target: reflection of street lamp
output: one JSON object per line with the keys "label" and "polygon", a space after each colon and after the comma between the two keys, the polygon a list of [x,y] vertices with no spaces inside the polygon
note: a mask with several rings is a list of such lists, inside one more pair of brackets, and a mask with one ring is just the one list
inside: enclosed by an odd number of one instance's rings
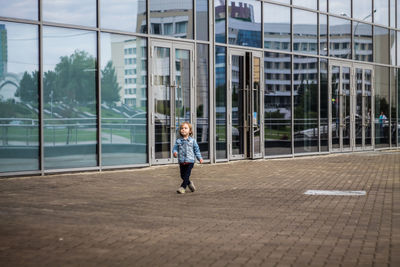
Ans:
{"label": "reflection of street lamp", "polygon": [[[377,10],[375,9],[374,8],[373,12],[361,19],[362,20],[364,21],[365,20],[370,17],[375,13],[376,13]],[[354,40],[356,35],[356,34],[358,26],[359,26],[360,22],[358,20],[357,23],[354,29],[353,35],[354,33]],[[353,45],[354,53],[354,57],[355,55],[355,41],[354,43],[354,47]]]}
{"label": "reflection of street lamp", "polygon": [[53,91],[52,89],[49,95],[50,97],[51,111],[51,117],[53,117]]}

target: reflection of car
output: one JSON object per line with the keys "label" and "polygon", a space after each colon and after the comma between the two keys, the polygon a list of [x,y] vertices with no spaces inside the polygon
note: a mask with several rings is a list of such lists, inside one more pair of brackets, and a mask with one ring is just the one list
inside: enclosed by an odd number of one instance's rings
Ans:
{"label": "reflection of car", "polygon": [[21,125],[24,123],[22,121],[18,120],[13,120],[12,122],[11,120],[9,124],[12,125]]}

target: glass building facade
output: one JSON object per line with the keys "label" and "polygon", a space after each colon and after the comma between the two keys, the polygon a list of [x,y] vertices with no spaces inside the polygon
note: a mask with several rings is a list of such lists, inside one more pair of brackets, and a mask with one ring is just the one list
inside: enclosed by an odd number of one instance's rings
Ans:
{"label": "glass building facade", "polygon": [[204,159],[211,163],[245,159],[287,157],[396,148],[400,147],[400,12],[400,2],[393,0],[213,0],[88,0],[82,1],[36,0],[1,1],[0,18],[0,176],[136,167],[177,163],[170,151],[178,135],[178,125],[185,120],[191,122]]}

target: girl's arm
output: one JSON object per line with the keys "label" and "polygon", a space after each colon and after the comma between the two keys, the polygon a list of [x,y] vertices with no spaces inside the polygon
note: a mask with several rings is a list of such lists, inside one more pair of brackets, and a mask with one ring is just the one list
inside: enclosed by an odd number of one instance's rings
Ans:
{"label": "girl's arm", "polygon": [[173,154],[174,155],[172,156],[177,157],[179,147],[178,146],[178,139],[177,139],[173,148],[173,152],[172,150]]}

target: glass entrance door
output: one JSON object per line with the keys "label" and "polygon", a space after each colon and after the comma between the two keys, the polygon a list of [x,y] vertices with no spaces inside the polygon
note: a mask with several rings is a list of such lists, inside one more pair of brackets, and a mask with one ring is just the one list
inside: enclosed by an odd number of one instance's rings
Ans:
{"label": "glass entrance door", "polygon": [[186,120],[192,123],[194,114],[192,108],[193,107],[194,95],[193,91],[194,85],[193,70],[194,72],[194,52],[193,45],[153,41],[151,47],[151,67],[152,71],[151,82],[151,90],[152,98],[151,107],[152,112],[151,117],[152,137],[152,164],[166,164],[174,161],[172,154],[172,148],[175,141],[179,134],[179,125]]}

